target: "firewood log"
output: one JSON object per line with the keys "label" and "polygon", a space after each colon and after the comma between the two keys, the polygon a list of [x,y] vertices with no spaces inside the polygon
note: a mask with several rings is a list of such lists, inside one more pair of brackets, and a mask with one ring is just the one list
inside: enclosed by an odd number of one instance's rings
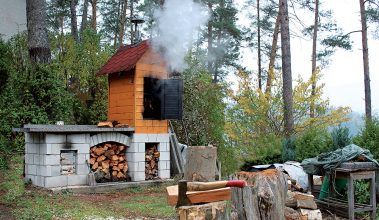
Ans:
{"label": "firewood log", "polygon": [[118,171],[112,171],[112,176],[116,177],[118,173]]}
{"label": "firewood log", "polygon": [[121,170],[117,167],[119,166],[114,166],[113,165],[112,170],[116,171],[120,171]]}
{"label": "firewood log", "polygon": [[122,172],[118,172],[117,177],[120,178],[124,178],[125,176]]}
{"label": "firewood log", "polygon": [[155,158],[159,158],[160,156],[160,152],[154,152],[154,156]]}
{"label": "firewood log", "polygon": [[113,155],[111,158],[112,161],[118,161],[118,156],[117,155]]}
{"label": "firewood log", "polygon": [[97,126],[100,127],[113,127],[113,122],[109,121],[101,121],[103,122],[99,122]]}
{"label": "firewood log", "polygon": [[107,147],[109,149],[112,145],[110,143],[106,143],[105,142],[104,147]]}
{"label": "firewood log", "polygon": [[105,153],[105,151],[103,147],[99,147],[95,149],[94,152],[95,154],[99,156]]}
{"label": "firewood log", "polygon": [[122,170],[124,166],[124,164],[123,163],[119,163],[118,166],[119,169]]}
{"label": "firewood log", "polygon": [[102,155],[98,157],[97,160],[99,162],[103,161],[107,158],[103,155]]}
{"label": "firewood log", "polygon": [[90,157],[90,162],[88,162],[92,165],[96,162],[96,158],[92,157],[91,159]]}
{"label": "firewood log", "polygon": [[96,162],[92,165],[92,169],[95,170],[98,168],[98,162]]}
{"label": "firewood log", "polygon": [[123,168],[123,172],[126,173],[128,170],[128,165],[126,163]]}
{"label": "firewood log", "polygon": [[120,151],[122,151],[126,148],[125,147],[124,145],[120,145],[119,148]]}
{"label": "firewood log", "polygon": [[91,157],[95,158],[99,157],[93,153],[89,154],[91,155]]}
{"label": "firewood log", "polygon": [[155,162],[156,164],[155,160],[153,160],[150,162],[150,166],[152,170],[155,166]]}
{"label": "firewood log", "polygon": [[121,162],[124,161],[125,157],[124,159],[124,156],[119,156],[118,160]]}
{"label": "firewood log", "polygon": [[105,169],[109,168],[109,162],[103,161],[102,164],[102,168]]}

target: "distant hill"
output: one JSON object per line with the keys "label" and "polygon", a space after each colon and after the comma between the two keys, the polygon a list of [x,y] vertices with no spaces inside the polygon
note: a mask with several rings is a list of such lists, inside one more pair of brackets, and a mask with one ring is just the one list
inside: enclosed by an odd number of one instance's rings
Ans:
{"label": "distant hill", "polygon": [[350,121],[342,123],[341,126],[346,127],[349,129],[351,137],[352,136],[354,136],[358,134],[362,128],[364,124],[364,118],[363,114],[356,112],[351,112],[349,115]]}

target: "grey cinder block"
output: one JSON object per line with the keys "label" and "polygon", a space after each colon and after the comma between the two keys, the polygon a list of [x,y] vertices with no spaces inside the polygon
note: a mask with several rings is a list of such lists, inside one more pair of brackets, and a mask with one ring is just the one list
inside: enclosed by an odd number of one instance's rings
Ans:
{"label": "grey cinder block", "polygon": [[67,178],[67,183],[69,186],[76,185],[87,185],[87,175],[68,175]]}
{"label": "grey cinder block", "polygon": [[163,160],[168,161],[170,160],[170,152],[160,152],[160,156],[159,160]]}
{"label": "grey cinder block", "polygon": [[45,187],[49,188],[56,187],[60,187],[67,186],[68,184],[68,177],[67,175],[63,175],[61,176],[49,177],[45,177]]}
{"label": "grey cinder block", "polygon": [[158,172],[158,176],[162,179],[166,179],[170,178],[170,170],[159,170]]}
{"label": "grey cinder block", "polygon": [[57,144],[66,143],[66,135],[62,134],[46,134],[45,137],[45,143],[46,143],[50,144],[48,143]]}
{"label": "grey cinder block", "polygon": [[76,167],[76,174],[81,175],[85,175],[89,174],[89,170],[88,165],[84,164],[78,164]]}
{"label": "grey cinder block", "polygon": [[166,134],[157,134],[157,142],[167,142],[165,143],[169,142],[169,134],[168,133]]}

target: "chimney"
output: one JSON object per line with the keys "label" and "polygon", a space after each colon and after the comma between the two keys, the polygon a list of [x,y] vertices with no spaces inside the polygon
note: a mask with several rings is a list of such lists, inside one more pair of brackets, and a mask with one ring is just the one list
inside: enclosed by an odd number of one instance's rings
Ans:
{"label": "chimney", "polygon": [[141,34],[139,28],[139,24],[145,23],[144,22],[144,20],[140,18],[136,17],[134,17],[131,21],[132,24],[134,24],[134,29],[132,39],[132,44],[137,44],[141,42]]}

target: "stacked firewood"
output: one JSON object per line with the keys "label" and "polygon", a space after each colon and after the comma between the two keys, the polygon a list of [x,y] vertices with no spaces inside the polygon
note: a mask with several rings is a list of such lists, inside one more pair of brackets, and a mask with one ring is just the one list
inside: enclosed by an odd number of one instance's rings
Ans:
{"label": "stacked firewood", "polygon": [[158,177],[158,163],[160,154],[157,148],[157,145],[153,144],[155,145],[148,146],[146,147],[145,160],[145,179],[148,180],[157,179]]}
{"label": "stacked firewood", "polygon": [[126,146],[121,144],[111,143],[104,143],[90,148],[90,165],[91,169],[95,174],[96,181],[98,182],[121,181],[128,180],[127,169],[128,171],[128,166],[126,158]]}

